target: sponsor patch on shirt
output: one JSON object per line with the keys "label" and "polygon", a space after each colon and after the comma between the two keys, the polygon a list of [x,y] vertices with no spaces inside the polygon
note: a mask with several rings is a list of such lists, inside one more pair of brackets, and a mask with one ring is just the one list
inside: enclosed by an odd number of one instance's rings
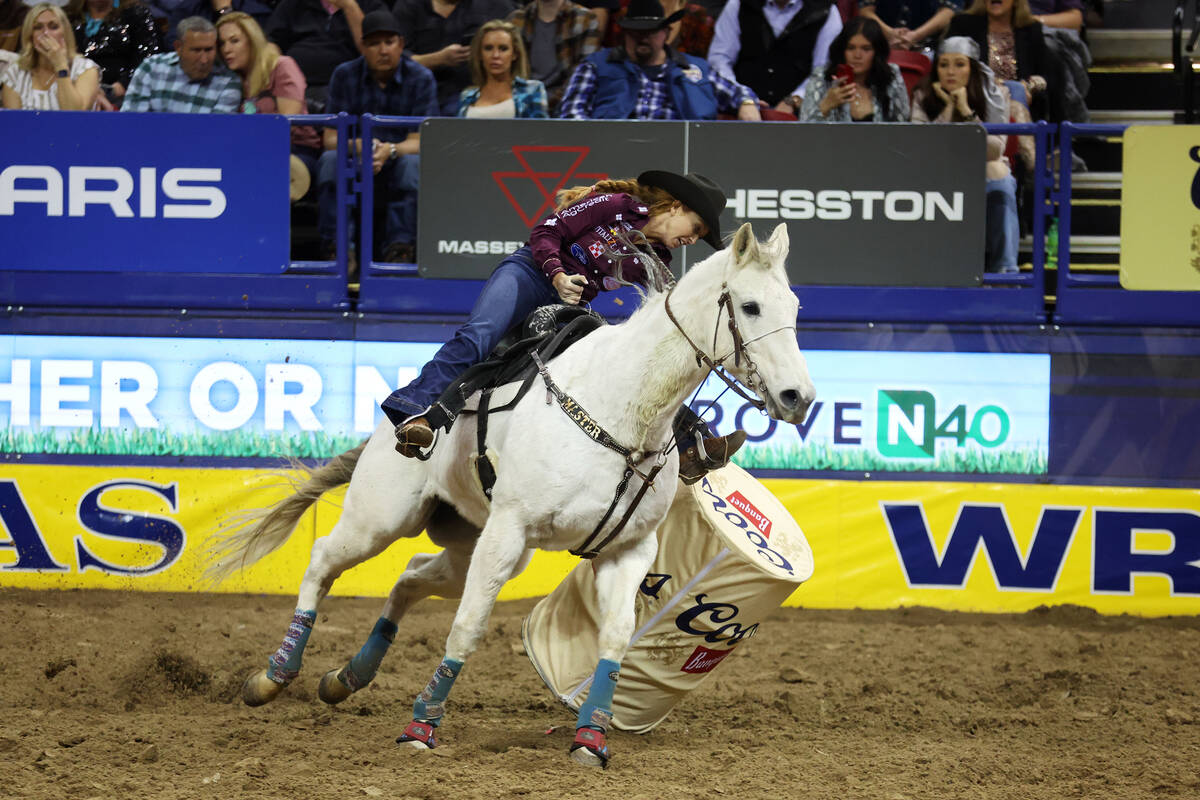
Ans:
{"label": "sponsor patch on shirt", "polygon": [[586,266],[588,263],[588,259],[582,246],[577,243],[572,243],[569,249],[572,255],[582,264]]}
{"label": "sponsor patch on shirt", "polygon": [[693,83],[698,83],[703,79],[703,74],[699,67],[694,65],[690,65],[681,71],[684,77]]}
{"label": "sponsor patch on shirt", "polygon": [[605,276],[602,280],[602,285],[605,291],[611,291],[621,287],[623,285],[614,278],[610,276]]}
{"label": "sponsor patch on shirt", "polygon": [[598,242],[594,242],[588,248],[594,258],[600,258],[604,252],[604,248],[602,244]]}

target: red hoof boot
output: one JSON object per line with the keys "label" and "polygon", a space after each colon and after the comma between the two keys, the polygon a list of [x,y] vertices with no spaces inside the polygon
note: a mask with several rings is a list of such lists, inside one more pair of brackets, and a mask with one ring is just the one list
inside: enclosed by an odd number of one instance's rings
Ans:
{"label": "red hoof boot", "polygon": [[434,733],[435,727],[430,723],[413,720],[406,727],[400,736],[396,739],[396,743],[408,743],[420,749],[431,749],[437,746]]}
{"label": "red hoof boot", "polygon": [[571,758],[576,762],[589,766],[606,768],[609,760],[609,753],[605,733],[591,728],[582,727],[576,730],[576,737],[569,751]]}

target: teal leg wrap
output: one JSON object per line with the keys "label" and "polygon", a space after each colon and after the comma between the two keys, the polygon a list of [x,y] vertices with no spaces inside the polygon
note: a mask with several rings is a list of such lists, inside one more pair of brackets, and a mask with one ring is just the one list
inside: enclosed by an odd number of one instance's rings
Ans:
{"label": "teal leg wrap", "polygon": [[280,648],[269,659],[267,674],[272,681],[286,684],[297,676],[301,667],[303,652],[315,621],[316,612],[297,609]]}
{"label": "teal leg wrap", "polygon": [[382,660],[393,642],[398,629],[396,624],[381,616],[375,625],[368,639],[360,651],[349,661],[348,668],[340,677],[352,690],[357,691],[370,683],[375,676]]}
{"label": "teal leg wrap", "polygon": [[436,727],[440,724],[441,719],[444,714],[444,703],[463,665],[463,662],[448,658],[444,658],[428,684],[415,701],[413,708],[413,717],[415,721],[426,722]]}
{"label": "teal leg wrap", "polygon": [[606,733],[612,718],[612,701],[619,674],[620,664],[608,659],[601,659],[598,663],[586,702],[580,707],[576,728],[589,728]]}

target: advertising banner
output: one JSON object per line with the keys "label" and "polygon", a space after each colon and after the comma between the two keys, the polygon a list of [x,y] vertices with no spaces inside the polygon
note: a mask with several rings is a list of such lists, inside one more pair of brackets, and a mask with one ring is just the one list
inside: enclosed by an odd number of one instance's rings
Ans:
{"label": "advertising banner", "polygon": [[1200,289],[1200,125],[1159,126],[1135,125],[1126,130],[1123,139],[1121,214],[1120,282],[1125,289],[1175,291]]}
{"label": "advertising banner", "polygon": [[[238,512],[270,506],[293,491],[289,480],[304,477],[296,471],[0,464],[0,587],[66,590],[75,588],[160,591],[207,591],[290,594],[298,591],[315,538],[328,534],[340,515],[344,488],[328,493],[306,513],[283,547],[215,587],[203,577],[206,549],[212,535]],[[332,595],[385,597],[413,554],[439,551],[424,533],[417,538],[398,540],[380,555],[344,573],[334,584]],[[578,560],[564,553],[538,553],[522,576],[512,580],[500,595],[503,600],[547,594]]]}
{"label": "advertising banner", "polygon": [[[824,125],[599,121],[566,121],[433,119],[423,123],[419,236],[421,275],[444,278],[486,278],[505,254],[521,246],[531,227],[553,211],[556,191],[608,178],[629,178],[649,169],[702,173],[720,182],[729,196],[722,224],[728,234],[748,220],[762,239],[780,222],[788,224],[793,250],[788,266],[791,283],[896,286],[977,286],[983,261],[985,204],[984,179],[985,135],[981,126],[872,124]],[[706,257],[711,251],[704,245],[688,248],[673,266]]]}
{"label": "advertising banner", "polygon": [[923,606],[965,611],[1024,612],[1044,605],[1075,604],[1105,613],[1126,613],[1151,616],[1200,613],[1200,497],[1195,490],[966,483],[764,480],[801,525],[814,553],[815,575],[790,598],[789,604],[825,608],[885,608]]}
{"label": "advertising banner", "polygon": [[766,417],[710,376],[692,404],[698,412],[717,402],[703,416],[723,433],[738,426],[748,432],[747,442],[734,460],[748,469],[794,469],[869,472],[894,471],[1037,475],[1046,473],[1049,449],[1050,355],[1039,354],[846,351],[805,350],[805,357],[816,382],[817,398],[804,423],[788,426]]}
{"label": "advertising banner", "polygon": [[[372,432],[382,416],[378,405],[393,389],[412,380],[438,344],[348,341],[6,336],[0,344],[0,451],[43,454],[180,455],[203,457],[330,457],[354,446]],[[747,468],[1043,474],[1046,470],[1049,433],[1049,355],[1030,354],[809,351],[809,371],[819,377],[818,401],[802,425],[783,425],[760,415],[713,377],[701,389],[692,405],[721,432],[742,426],[751,438],[736,459]]]}
{"label": "advertising banner", "polygon": [[526,240],[530,229],[554,210],[557,191],[610,178],[630,178],[649,168],[685,172],[684,123],[671,122],[498,120],[429,119],[421,127],[422,138],[418,230],[421,276],[444,278],[487,278],[505,254],[516,251]]}
{"label": "advertising banner", "polygon": [[[813,553],[814,573],[786,603],[813,608],[891,608],[916,605],[964,611],[1023,612],[1045,605],[1074,604],[1109,613],[1156,615],[1200,613],[1200,496],[1192,490],[1010,484],[808,480],[763,480],[802,529]],[[233,512],[267,506],[291,492],[285,476],[269,470],[7,464],[0,465],[0,587],[57,589],[90,588],[162,591],[210,591],[202,578],[204,549],[211,535]],[[329,533],[340,511],[341,495],[334,491],[308,513],[284,548],[219,586],[220,591],[291,595],[297,590],[315,537]],[[345,573],[333,586],[334,595],[385,596],[410,557],[418,552],[435,552],[425,535],[396,542],[381,555]],[[501,599],[542,596],[553,590],[579,561],[565,553],[538,553],[529,567],[502,590]],[[769,545],[775,522],[762,505],[749,518]],[[743,514],[748,506],[733,495],[712,500],[726,503],[722,513]]]}
{"label": "advertising banner", "polygon": [[181,455],[197,457],[330,457],[357,445],[372,432],[382,415],[378,405],[394,389],[411,381],[439,344],[303,340],[19,336],[0,336],[0,452],[118,455]]}
{"label": "advertising banner", "polygon": [[688,167],[715,179],[728,193],[728,205],[721,222],[727,232],[750,221],[762,238],[779,222],[787,223],[792,249],[788,264],[791,284],[970,287],[980,284],[985,240],[985,130],[979,125],[874,124],[742,125],[715,123],[689,124]]}
{"label": "advertising banner", "polygon": [[278,115],[111,114],[17,111],[5,113],[0,130],[0,228],[18,235],[7,236],[0,252],[0,270],[280,274],[289,262],[288,121]]}

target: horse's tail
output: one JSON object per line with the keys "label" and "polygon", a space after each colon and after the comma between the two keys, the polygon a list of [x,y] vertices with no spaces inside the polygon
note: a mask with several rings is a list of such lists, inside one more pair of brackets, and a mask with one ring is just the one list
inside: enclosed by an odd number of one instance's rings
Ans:
{"label": "horse's tail", "polygon": [[356,447],[337,456],[317,467],[312,467],[293,461],[292,466],[305,472],[308,478],[302,482],[289,477],[295,492],[267,508],[254,509],[237,513],[217,532],[206,548],[204,578],[214,586],[239,571],[255,563],[284,544],[307,509],[326,492],[349,482],[358,461],[366,445],[365,441]]}

